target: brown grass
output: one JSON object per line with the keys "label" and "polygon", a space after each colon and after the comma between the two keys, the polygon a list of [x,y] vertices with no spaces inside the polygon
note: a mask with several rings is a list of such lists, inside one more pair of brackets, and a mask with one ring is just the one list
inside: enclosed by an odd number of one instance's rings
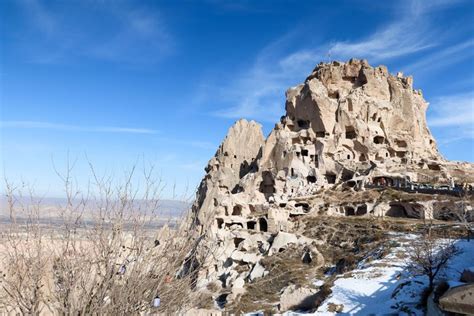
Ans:
{"label": "brown grass", "polygon": [[269,313],[275,312],[274,306],[278,304],[282,290],[290,284],[294,284],[300,286],[312,286],[311,281],[321,272],[318,268],[318,264],[315,259],[309,264],[303,264],[301,258],[303,251],[302,247],[293,246],[288,248],[281,252],[269,257],[262,259],[261,263],[270,273],[266,276],[246,285],[246,293],[241,296],[237,301],[226,307],[226,310],[237,314],[259,310],[263,310]]}

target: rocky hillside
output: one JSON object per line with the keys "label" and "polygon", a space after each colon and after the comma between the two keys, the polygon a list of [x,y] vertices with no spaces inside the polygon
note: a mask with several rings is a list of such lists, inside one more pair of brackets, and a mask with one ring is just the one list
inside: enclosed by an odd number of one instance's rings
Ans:
{"label": "rocky hillside", "polygon": [[[341,228],[346,231],[334,239],[338,228],[325,225],[325,230],[314,231],[319,218],[345,217],[377,218],[398,217],[419,219],[460,220],[459,214],[468,207],[472,213],[470,191],[474,176],[473,164],[449,162],[440,155],[436,143],[427,126],[425,114],[428,104],[423,98],[421,91],[413,89],[413,79],[402,74],[391,75],[385,66],[372,67],[364,60],[352,59],[346,63],[336,62],[319,64],[302,84],[286,91],[286,112],[265,140],[259,123],[240,120],[231,127],[227,136],[206,168],[207,173],[199,187],[193,209],[196,231],[201,235],[194,257],[200,270],[196,285],[222,307],[241,306],[240,299],[248,306],[252,305],[248,294],[255,290],[255,285],[270,277],[278,279],[275,273],[298,267],[295,279],[307,280],[322,272],[326,266],[337,265],[349,252],[359,257],[386,239],[382,233],[369,228],[371,234],[359,235],[360,227]],[[280,280],[277,287],[272,289],[274,296],[291,296],[295,288],[285,288],[289,280]],[[290,308],[292,304],[275,303],[270,300],[266,303],[281,311]],[[336,256],[328,250],[328,246],[339,249]],[[292,249],[290,253],[281,254],[287,249]],[[328,238],[335,241],[332,247]]]}

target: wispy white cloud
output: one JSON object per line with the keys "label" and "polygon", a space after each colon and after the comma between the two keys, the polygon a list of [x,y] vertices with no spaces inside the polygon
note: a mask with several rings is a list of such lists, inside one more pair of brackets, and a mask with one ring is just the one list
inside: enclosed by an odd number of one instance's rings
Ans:
{"label": "wispy white cloud", "polygon": [[[233,104],[211,114],[225,118],[251,118],[261,121],[274,122],[283,111],[284,99],[283,91],[290,86],[301,82],[308,73],[317,63],[330,59],[346,60],[353,57],[369,59],[373,63],[378,63],[423,51],[436,46],[439,42],[440,36],[436,28],[431,22],[426,13],[454,3],[442,0],[438,0],[429,5],[421,1],[408,1],[405,9],[394,17],[394,22],[389,23],[367,36],[357,41],[340,41],[324,42],[314,47],[301,48],[285,53],[280,52],[289,50],[281,49],[281,40],[272,43],[259,54],[251,69],[238,75],[226,85],[213,90],[212,98],[217,97],[225,101],[234,100]],[[284,40],[291,41],[291,35],[287,35]]]}
{"label": "wispy white cloud", "polygon": [[432,0],[428,1],[424,0],[413,0],[409,3],[410,9],[411,11],[417,14],[420,14],[429,12],[435,10],[439,10],[443,9],[447,7],[451,7],[458,4],[463,2],[467,0]]}
{"label": "wispy white cloud", "polygon": [[[336,56],[365,58],[375,62],[414,53],[434,46],[433,38],[429,37],[433,35],[426,31],[426,25],[421,21],[413,21],[414,16],[410,16],[410,19],[405,19],[400,22],[396,22],[389,25],[385,28],[376,32],[365,40],[357,42],[339,42],[332,45],[329,50],[332,55]],[[417,29],[414,31],[415,25]]]}
{"label": "wispy white cloud", "polygon": [[465,127],[467,128],[461,129],[456,129],[453,131],[449,131],[445,133],[442,136],[438,137],[437,144],[440,146],[444,147],[448,146],[453,143],[461,141],[466,141],[466,140],[470,141],[474,140],[474,127],[470,126]]}
{"label": "wispy white cloud", "polygon": [[100,2],[94,1],[72,2],[57,7],[47,6],[40,0],[24,0],[19,2],[30,23],[29,28],[20,32],[28,35],[18,43],[29,56],[31,62],[38,63],[66,63],[77,58],[89,58],[115,62],[121,62],[137,64],[155,62],[174,50],[174,39],[164,22],[164,18],[158,10],[153,10],[135,5],[131,7],[127,1],[113,2]]}
{"label": "wispy white cloud", "polygon": [[429,126],[437,136],[438,144],[443,147],[455,142],[464,141],[474,141],[474,93],[470,93],[460,94],[439,97],[433,100],[429,108],[427,120]]}
{"label": "wispy white cloud", "polygon": [[159,132],[157,130],[142,128],[117,127],[107,126],[82,126],[65,124],[53,123],[49,122],[27,121],[0,121],[0,128],[33,129],[37,129],[56,130],[60,131],[81,132],[115,133],[143,134],[156,134]]}
{"label": "wispy white cloud", "polygon": [[104,41],[96,42],[88,47],[84,52],[89,56],[116,62],[146,63],[158,61],[164,55],[168,54],[174,50],[174,40],[163,22],[163,18],[159,12],[151,12],[139,9],[127,10],[121,8],[111,12],[118,18],[118,30]]}
{"label": "wispy white cloud", "polygon": [[474,93],[467,93],[465,94],[460,94],[438,97],[430,105],[431,109],[430,114],[428,117],[428,124],[432,127],[452,127],[463,128],[467,126],[472,128],[474,125]]}
{"label": "wispy white cloud", "polygon": [[437,51],[431,54],[425,55],[424,58],[414,63],[408,65],[403,68],[412,73],[424,69],[433,70],[453,64],[473,56],[474,54],[474,39],[470,39]]}

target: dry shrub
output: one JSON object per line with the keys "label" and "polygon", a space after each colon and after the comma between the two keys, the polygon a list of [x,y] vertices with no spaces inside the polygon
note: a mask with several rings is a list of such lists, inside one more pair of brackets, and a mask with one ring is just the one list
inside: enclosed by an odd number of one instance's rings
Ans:
{"label": "dry shrub", "polygon": [[451,239],[439,239],[432,233],[431,226],[428,226],[426,231],[421,238],[416,239],[412,241],[407,250],[409,259],[407,266],[407,270],[411,272],[415,275],[426,276],[428,279],[428,295],[433,291],[436,278],[440,272],[446,268],[450,259],[461,253],[461,251],[455,244],[455,240]]}
{"label": "dry shrub", "polygon": [[[47,215],[40,199],[35,199],[34,191],[25,186],[18,188],[6,182],[6,190],[10,222],[0,237],[0,313],[45,314],[103,314],[124,315],[154,312],[165,313],[185,312],[197,298],[193,292],[198,263],[188,261],[188,266],[195,269],[182,270],[182,264],[190,255],[196,239],[190,226],[193,221],[182,217],[175,221],[160,217],[158,211],[160,202],[159,195],[163,188],[162,182],[153,178],[152,168],[144,170],[137,185],[135,167],[126,175],[125,180],[118,182],[110,177],[98,177],[91,165],[93,183],[85,192],[78,189],[70,175],[72,169],[68,165],[65,175],[59,174],[64,183],[66,202],[56,207]],[[159,308],[152,307],[152,303],[158,295],[162,302]],[[25,203],[25,187],[30,201]]]}

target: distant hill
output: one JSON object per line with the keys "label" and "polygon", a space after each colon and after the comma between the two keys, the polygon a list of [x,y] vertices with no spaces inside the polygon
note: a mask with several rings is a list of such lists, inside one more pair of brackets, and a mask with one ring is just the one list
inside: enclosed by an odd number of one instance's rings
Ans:
{"label": "distant hill", "polygon": [[[158,201],[158,208],[154,211],[162,217],[166,217],[167,218],[171,217],[175,218],[180,216],[184,214],[190,207],[190,203],[185,201],[164,199]],[[54,209],[58,206],[65,206],[68,201],[64,198],[47,197],[43,198],[35,197],[32,199],[29,197],[17,197],[15,204],[22,204],[26,206],[35,204],[40,203],[41,207],[45,210],[50,212],[54,212]],[[6,196],[0,196],[0,218],[7,216],[9,212],[8,209],[8,202]],[[141,205],[143,207],[144,201],[138,200],[134,202],[137,206],[138,209]],[[74,203],[80,203],[77,199]]]}

